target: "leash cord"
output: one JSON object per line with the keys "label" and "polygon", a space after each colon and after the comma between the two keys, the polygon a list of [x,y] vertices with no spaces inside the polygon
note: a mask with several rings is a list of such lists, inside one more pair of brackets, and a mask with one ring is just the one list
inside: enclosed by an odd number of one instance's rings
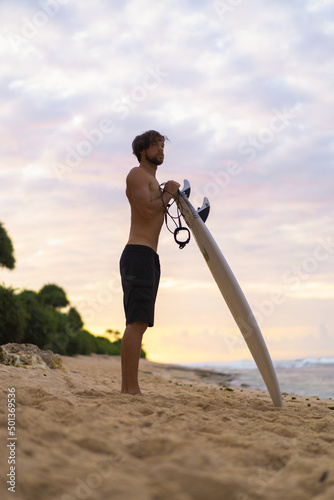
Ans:
{"label": "leash cord", "polygon": [[[189,242],[191,237],[190,232],[188,228],[182,226],[181,219],[182,212],[181,212],[177,203],[177,215],[173,216],[170,212],[171,207],[179,197],[179,191],[175,197],[171,192],[161,189],[167,183],[162,183],[160,186],[160,192],[163,205],[164,209],[165,223],[168,230],[170,232],[174,235],[175,242],[179,245],[179,249],[183,249]],[[166,205],[163,198],[164,191],[173,196],[173,201]],[[187,240],[178,240],[178,234],[182,231],[187,231]],[[176,226],[177,229],[171,230],[168,225],[168,217],[170,217]]]}

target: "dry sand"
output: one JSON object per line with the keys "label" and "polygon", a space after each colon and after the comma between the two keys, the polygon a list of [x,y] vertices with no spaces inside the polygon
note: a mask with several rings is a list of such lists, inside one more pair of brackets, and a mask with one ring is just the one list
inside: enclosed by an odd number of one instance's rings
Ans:
{"label": "dry sand", "polygon": [[[200,377],[199,372],[178,370],[144,360],[140,361],[140,381],[144,397],[120,395],[120,358],[93,355],[89,357],[62,358],[66,370],[25,369],[0,365],[0,373],[2,382],[0,412],[1,450],[1,473],[0,498],[20,500],[70,500],[79,499],[110,500],[239,500],[259,499],[296,500],[303,499],[334,500],[334,401],[284,395],[284,408],[274,408],[268,394],[247,389],[226,390],[220,378]],[[16,493],[7,491],[6,476],[9,472],[8,458],[7,403],[8,388],[16,388]]]}

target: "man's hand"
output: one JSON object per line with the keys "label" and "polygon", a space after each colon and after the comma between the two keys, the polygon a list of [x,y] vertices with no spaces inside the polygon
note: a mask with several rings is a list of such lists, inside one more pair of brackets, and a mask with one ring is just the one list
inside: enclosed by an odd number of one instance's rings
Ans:
{"label": "man's hand", "polygon": [[170,181],[167,181],[164,187],[164,192],[166,192],[170,193],[174,196],[176,196],[180,185],[179,183],[173,180],[168,180]]}

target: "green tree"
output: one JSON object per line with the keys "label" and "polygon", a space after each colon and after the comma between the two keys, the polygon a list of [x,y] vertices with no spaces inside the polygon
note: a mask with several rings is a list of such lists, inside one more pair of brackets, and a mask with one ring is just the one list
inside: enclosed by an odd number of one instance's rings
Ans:
{"label": "green tree", "polygon": [[5,267],[11,270],[15,268],[15,263],[14,250],[12,242],[8,235],[6,230],[0,221],[0,267]]}
{"label": "green tree", "polygon": [[18,298],[25,310],[26,314],[26,324],[24,334],[22,341],[24,343],[31,343],[36,345],[40,348],[43,349],[49,341],[49,340],[57,331],[58,323],[53,310],[44,306],[38,299],[37,293],[34,291],[28,290],[24,290],[18,294]]}
{"label": "green tree", "polygon": [[113,341],[118,341],[116,340],[120,339],[121,332],[117,330],[107,329],[106,332],[109,336],[110,335]]}
{"label": "green tree", "polygon": [[65,307],[69,305],[69,301],[64,290],[56,284],[45,284],[42,288],[37,295],[40,302],[45,305],[55,308],[60,308]]}
{"label": "green tree", "polygon": [[20,301],[15,293],[15,290],[10,287],[0,286],[0,344],[5,344],[11,342],[19,342],[23,339],[26,325],[26,312]]}
{"label": "green tree", "polygon": [[[116,330],[106,330],[106,334],[112,337],[112,341],[106,336],[96,336],[88,331],[83,329],[84,323],[78,311],[72,306],[66,314],[58,309],[69,305],[65,291],[56,284],[47,284],[38,292],[30,290],[24,290],[17,294],[12,288],[0,287],[0,344],[11,342],[33,343],[42,349],[49,349],[58,354],[71,356],[77,354],[88,355],[92,353],[112,355],[121,355],[121,345],[120,332]],[[146,352],[141,348],[141,357],[146,358]]]}
{"label": "green tree", "polygon": [[48,341],[46,345],[45,344],[45,349],[50,349],[54,352],[63,355],[73,355],[78,353],[78,343],[76,340],[77,332],[74,331],[71,326],[68,319],[68,315],[56,309],[44,306],[52,315],[55,323],[55,328],[51,335],[48,337]]}
{"label": "green tree", "polygon": [[73,307],[71,307],[68,312],[68,319],[71,326],[74,330],[81,330],[84,325],[84,323],[78,311]]}

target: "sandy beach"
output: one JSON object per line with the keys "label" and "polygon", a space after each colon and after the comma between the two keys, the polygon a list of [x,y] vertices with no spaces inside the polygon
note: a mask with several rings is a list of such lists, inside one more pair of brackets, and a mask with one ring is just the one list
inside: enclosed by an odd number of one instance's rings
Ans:
{"label": "sandy beach", "polygon": [[[228,388],[228,378],[194,370],[185,370],[140,360],[140,382],[144,397],[120,395],[120,358],[101,355],[62,357],[64,369],[29,369],[0,365],[1,385],[0,423],[1,439],[1,473],[0,498],[22,500],[66,500],[83,499],[106,500],[241,500],[259,499],[296,500],[332,500],[334,496],[334,400],[322,400],[311,394],[307,398],[291,394],[283,396],[284,408],[275,408],[267,393],[246,389]],[[8,389],[15,390],[15,441],[8,440]],[[8,491],[9,457],[15,457],[15,493]]]}

